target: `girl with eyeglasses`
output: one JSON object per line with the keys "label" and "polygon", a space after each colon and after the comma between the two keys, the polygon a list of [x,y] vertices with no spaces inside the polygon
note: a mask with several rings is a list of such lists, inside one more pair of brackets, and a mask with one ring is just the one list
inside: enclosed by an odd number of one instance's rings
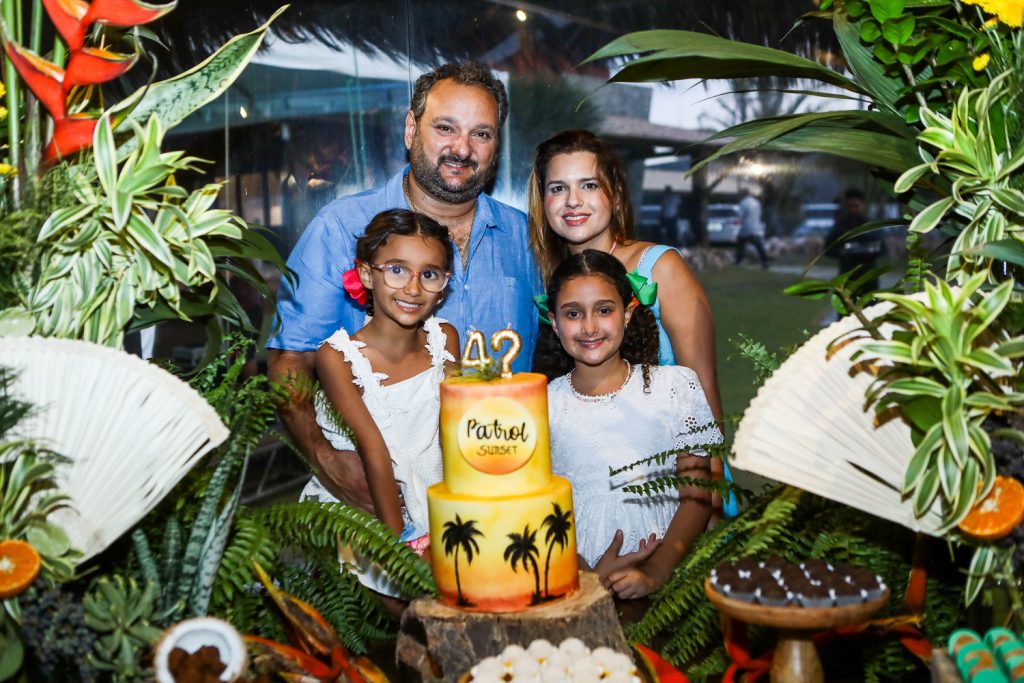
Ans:
{"label": "girl with eyeglasses", "polygon": [[[323,392],[317,401],[317,422],[334,448],[357,451],[362,461],[377,517],[421,554],[429,547],[426,488],[443,479],[439,434],[439,387],[447,369],[459,356],[459,336],[452,326],[431,314],[441,302],[449,279],[453,250],[447,229],[425,215],[400,208],[377,213],[356,243],[356,266],[345,274],[344,287],[347,293],[367,308],[366,325],[351,336],[342,328],[325,341],[316,353],[316,366]],[[361,582],[384,594],[398,595],[378,569],[355,558]],[[335,503],[337,499],[314,477],[301,495]]]}

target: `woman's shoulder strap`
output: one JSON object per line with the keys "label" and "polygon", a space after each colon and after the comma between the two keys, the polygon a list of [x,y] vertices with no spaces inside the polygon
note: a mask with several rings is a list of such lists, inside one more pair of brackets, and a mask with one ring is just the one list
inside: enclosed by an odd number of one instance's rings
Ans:
{"label": "woman's shoulder strap", "polygon": [[674,250],[673,246],[654,244],[645,248],[637,264],[635,272],[651,280],[654,266],[661,256],[667,252]]}
{"label": "woman's shoulder strap", "polygon": [[448,322],[438,317],[430,317],[424,323],[424,328],[427,333],[427,341],[426,348],[431,357],[431,362],[434,367],[439,367],[443,368],[446,362],[455,362],[455,359],[446,347],[447,341],[447,336],[442,326]]}
{"label": "woman's shoulder strap", "polygon": [[368,360],[360,350],[367,345],[363,342],[352,339],[344,328],[340,328],[324,342],[343,355],[345,359],[351,366],[353,378],[353,382],[367,393],[379,388],[381,382],[389,377],[386,373],[374,372]]}

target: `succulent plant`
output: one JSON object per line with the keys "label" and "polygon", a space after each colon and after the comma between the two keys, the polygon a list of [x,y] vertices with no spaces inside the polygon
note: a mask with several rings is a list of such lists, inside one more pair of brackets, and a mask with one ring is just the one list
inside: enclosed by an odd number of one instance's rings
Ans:
{"label": "succulent plant", "polygon": [[149,680],[151,673],[143,663],[143,656],[162,634],[161,630],[151,624],[161,617],[156,611],[156,590],[154,584],[148,583],[141,587],[134,579],[116,575],[99,579],[92,591],[83,597],[82,604],[85,611],[85,624],[99,636],[89,657],[90,664],[100,671],[110,672],[114,683]]}

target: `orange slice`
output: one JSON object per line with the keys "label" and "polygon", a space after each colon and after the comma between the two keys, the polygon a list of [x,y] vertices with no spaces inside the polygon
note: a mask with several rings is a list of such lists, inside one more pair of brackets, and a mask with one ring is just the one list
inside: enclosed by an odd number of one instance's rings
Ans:
{"label": "orange slice", "polygon": [[0,599],[12,597],[25,591],[32,583],[40,572],[41,560],[37,551],[27,542],[20,540],[5,540],[0,542]]}
{"label": "orange slice", "polygon": [[1024,485],[1013,477],[997,476],[990,493],[977,503],[958,526],[963,533],[981,540],[992,540],[1002,538],[1010,534],[1017,525],[1024,521]]}

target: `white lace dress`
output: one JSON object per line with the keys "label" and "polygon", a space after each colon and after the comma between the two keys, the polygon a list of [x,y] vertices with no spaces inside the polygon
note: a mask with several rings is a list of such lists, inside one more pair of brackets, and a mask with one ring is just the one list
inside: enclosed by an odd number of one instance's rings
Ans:
{"label": "white lace dress", "polygon": [[548,386],[548,395],[553,471],[572,482],[578,551],[592,568],[611,542],[616,530],[621,529],[624,535],[623,553],[638,550],[640,540],[653,532],[662,539],[679,505],[678,493],[675,488],[654,496],[623,492],[620,487],[675,474],[675,457],[669,457],[661,467],[653,462],[610,476],[610,471],[668,450],[722,442],[722,435],[716,426],[708,426],[714,419],[696,374],[689,368],[678,366],[651,366],[650,393],[644,393],[642,372],[637,365],[623,388],[611,395],[600,397],[582,396],[573,391],[567,375],[553,380]]}
{"label": "white lace dress", "polygon": [[[385,373],[374,372],[368,360],[360,350],[365,344],[350,338],[345,329],[340,329],[325,341],[342,354],[351,366],[354,384],[362,389],[362,398],[382,435],[391,456],[396,479],[404,500],[403,513],[405,525],[401,540],[412,540],[429,533],[426,488],[444,479],[439,436],[439,386],[444,377],[446,362],[454,362],[454,358],[446,349],[446,336],[441,327],[442,320],[432,316],[423,323],[427,338],[426,348],[431,358],[431,367],[423,372],[400,382],[385,386],[381,383],[388,378]],[[355,450],[352,441],[345,435],[336,431],[322,400],[317,400],[316,421],[332,445],[338,450]],[[300,499],[314,498],[324,502],[338,501],[314,476],[303,490]],[[359,579],[366,585],[387,594],[396,594],[380,578],[363,576],[371,570],[358,562],[362,571]]]}

